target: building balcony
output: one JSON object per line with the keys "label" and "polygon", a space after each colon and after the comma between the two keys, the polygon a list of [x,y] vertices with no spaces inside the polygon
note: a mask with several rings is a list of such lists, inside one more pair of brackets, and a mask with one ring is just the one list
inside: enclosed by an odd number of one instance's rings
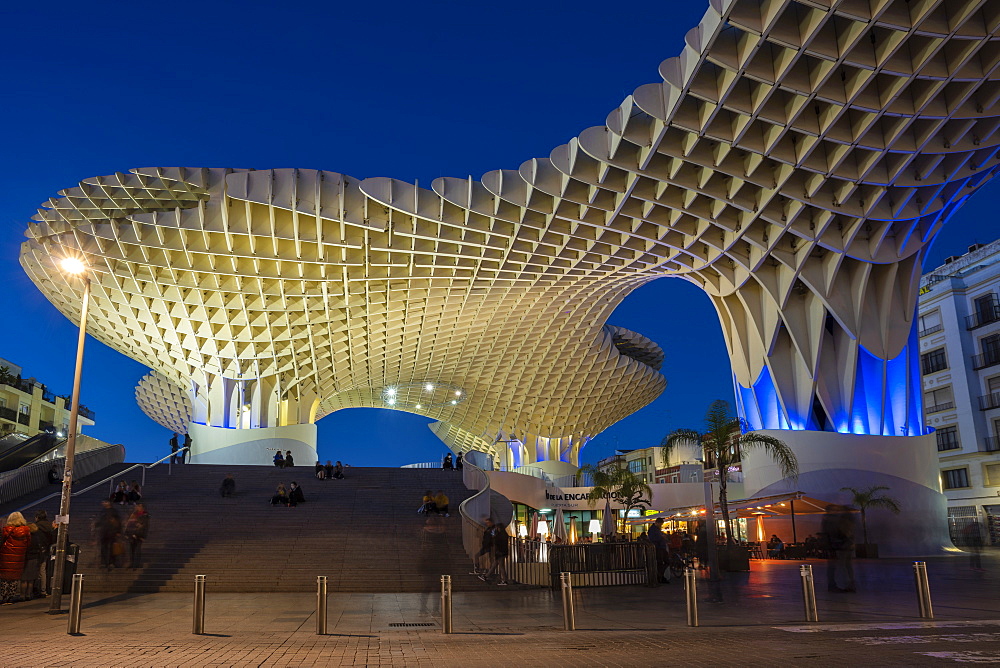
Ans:
{"label": "building balcony", "polygon": [[985,304],[981,305],[977,303],[977,310],[973,313],[965,317],[966,325],[967,330],[972,330],[991,323],[1000,321],[1000,304],[997,299],[996,295],[991,295],[991,300]]}
{"label": "building balcony", "polygon": [[996,408],[1000,408],[1000,391],[988,394],[979,396],[979,410],[987,410]]}
{"label": "building balcony", "polygon": [[26,426],[30,424],[30,414],[26,413],[17,413],[17,421],[21,424]]}
{"label": "building balcony", "polygon": [[12,421],[17,421],[17,411],[8,407],[4,406],[0,408],[0,418]]}
{"label": "building balcony", "polygon": [[939,324],[927,328],[918,332],[918,338],[921,338],[943,331],[943,325]]}
{"label": "building balcony", "polygon": [[1000,451],[1000,438],[994,436],[982,438],[979,445],[979,452],[995,452]]}
{"label": "building balcony", "polygon": [[994,351],[971,356],[974,370],[978,370],[998,365],[1000,365],[1000,352]]}
{"label": "building balcony", "polygon": [[943,411],[953,409],[955,407],[953,402],[947,402],[928,407],[925,409],[925,413],[929,414]]}

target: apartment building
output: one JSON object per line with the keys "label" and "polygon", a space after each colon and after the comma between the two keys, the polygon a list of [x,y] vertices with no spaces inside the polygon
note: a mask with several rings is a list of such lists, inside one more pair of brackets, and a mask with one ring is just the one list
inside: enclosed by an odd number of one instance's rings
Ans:
{"label": "apartment building", "polygon": [[924,275],[920,283],[918,336],[920,346],[926,424],[936,430],[941,472],[941,489],[948,499],[950,528],[954,540],[961,541],[963,533],[972,522],[978,521],[983,528],[983,538],[1000,545],[1000,296],[1000,245],[999,241],[971,246],[965,255],[948,257],[943,265]]}
{"label": "apartment building", "polygon": [[[22,367],[0,358],[0,437],[15,433],[23,434],[29,437],[50,429],[60,435],[65,435],[68,431],[71,399],[68,394],[64,396],[57,396],[49,390],[47,386],[34,378],[22,379]],[[80,428],[94,424],[94,413],[81,404],[79,415]]]}

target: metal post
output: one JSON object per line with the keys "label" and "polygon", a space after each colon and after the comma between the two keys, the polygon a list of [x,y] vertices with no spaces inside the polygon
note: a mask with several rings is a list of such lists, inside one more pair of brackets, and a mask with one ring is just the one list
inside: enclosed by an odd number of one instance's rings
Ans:
{"label": "metal post", "polygon": [[709,574],[711,580],[719,580],[721,576],[719,565],[719,561],[717,539],[717,529],[714,511],[714,503],[712,484],[710,480],[705,480],[703,485],[704,491],[706,514],[705,512],[706,532],[706,554],[708,558]]}
{"label": "metal post", "polygon": [[327,614],[328,580],[327,576],[317,576],[317,594],[316,635],[327,635]]}
{"label": "metal post", "polygon": [[69,617],[67,633],[71,635],[80,635],[81,619],[83,578],[83,574],[74,574],[73,577],[70,601]]}
{"label": "metal post", "polygon": [[193,612],[193,634],[204,634],[205,612],[205,593],[206,575],[195,575],[194,599]]}
{"label": "metal post", "polygon": [[934,617],[928,578],[927,573],[926,562],[918,561],[913,564],[920,617],[924,619],[933,619]]}
{"label": "metal post", "polygon": [[810,622],[814,622],[819,621],[816,601],[812,565],[800,565],[800,573],[804,606],[805,610],[805,621]]}
{"label": "metal post", "polygon": [[569,631],[575,630],[575,615],[572,582],[572,574],[569,572],[561,572],[560,575],[564,621],[564,630]]}
{"label": "metal post", "polygon": [[687,614],[687,625],[694,627],[699,626],[698,613],[697,590],[696,584],[697,580],[697,572],[694,568],[686,567],[684,575]]}
{"label": "metal post", "polygon": [[453,634],[452,615],[452,584],[450,575],[441,575],[441,604],[442,626],[442,632],[446,634]]}
{"label": "metal post", "polygon": [[72,493],[73,471],[75,460],[76,437],[78,429],[80,392],[91,286],[89,277],[83,276],[84,288],[81,305],[81,312],[76,357],[69,423],[65,456],[60,508],[56,519],[58,526],[57,530],[55,560],[49,614],[57,614],[61,612],[62,587],[65,569],[66,551],[69,537],[70,505]]}

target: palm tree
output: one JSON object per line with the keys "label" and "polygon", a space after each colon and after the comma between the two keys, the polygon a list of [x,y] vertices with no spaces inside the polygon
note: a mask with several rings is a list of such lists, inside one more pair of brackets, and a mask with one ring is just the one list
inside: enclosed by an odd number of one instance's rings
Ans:
{"label": "palm tree", "polygon": [[899,514],[901,510],[897,500],[891,497],[886,496],[880,493],[889,490],[889,486],[876,485],[865,489],[859,489],[852,487],[842,487],[841,491],[852,493],[852,504],[860,510],[863,528],[864,544],[868,545],[866,517],[866,510],[870,508],[882,508],[890,511],[895,514]]}
{"label": "palm tree", "polygon": [[624,507],[626,519],[630,510],[634,508],[647,508],[651,503],[651,487],[634,473],[625,468],[614,466],[603,470],[593,465],[586,465],[580,468],[580,473],[592,476],[593,480],[593,486],[587,497],[589,505],[593,506],[596,501],[606,499],[615,499]]}
{"label": "palm tree", "polygon": [[734,542],[731,520],[729,516],[727,488],[729,467],[742,460],[742,454],[755,449],[761,450],[775,461],[784,477],[798,476],[798,464],[795,455],[787,444],[775,437],[750,431],[746,422],[732,414],[729,403],[723,400],[715,400],[707,411],[703,430],[677,429],[666,436],[661,443],[661,455],[665,466],[669,465],[670,454],[677,446],[692,445],[698,446],[704,454],[705,462],[714,462],[720,484],[719,501],[729,543]]}

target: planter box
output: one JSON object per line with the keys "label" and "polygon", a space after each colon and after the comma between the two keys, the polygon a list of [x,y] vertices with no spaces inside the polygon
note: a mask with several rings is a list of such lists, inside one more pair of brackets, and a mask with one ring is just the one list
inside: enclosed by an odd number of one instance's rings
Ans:
{"label": "planter box", "polygon": [[855,548],[856,552],[856,558],[868,558],[875,559],[879,558],[878,544],[857,544]]}
{"label": "planter box", "polygon": [[750,571],[750,553],[748,548],[737,545],[726,545],[718,547],[719,566],[722,571],[731,572],[743,572]]}

